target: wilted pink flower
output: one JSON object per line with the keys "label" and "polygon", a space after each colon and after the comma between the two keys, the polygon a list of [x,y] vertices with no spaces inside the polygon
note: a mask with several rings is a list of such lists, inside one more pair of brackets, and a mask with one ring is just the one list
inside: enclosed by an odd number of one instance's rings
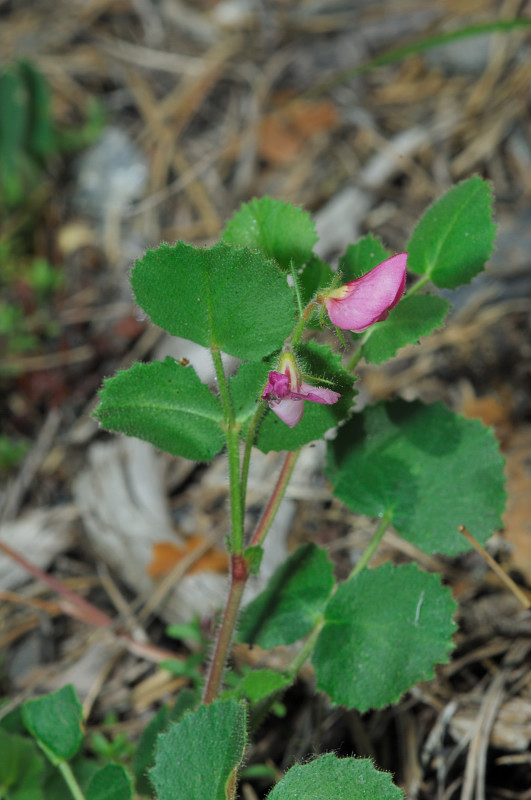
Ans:
{"label": "wilted pink flower", "polygon": [[335,404],[341,397],[340,393],[324,388],[313,386],[301,380],[301,376],[293,356],[289,351],[281,356],[278,371],[270,371],[267,384],[262,394],[262,399],[267,400],[270,408],[281,420],[291,428],[298,424],[303,416],[304,400],[324,404]]}
{"label": "wilted pink flower", "polygon": [[341,329],[362,332],[378,321],[385,320],[388,316],[389,312],[401,299],[405,286],[407,253],[401,253],[382,262],[365,275],[323,295],[319,298],[325,305],[332,324]]}

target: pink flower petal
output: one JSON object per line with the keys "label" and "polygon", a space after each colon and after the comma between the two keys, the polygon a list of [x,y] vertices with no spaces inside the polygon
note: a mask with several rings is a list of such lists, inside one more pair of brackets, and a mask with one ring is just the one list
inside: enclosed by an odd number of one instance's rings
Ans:
{"label": "pink flower petal", "polygon": [[298,424],[302,418],[304,411],[304,401],[301,399],[284,398],[277,403],[270,403],[271,410],[287,425],[292,428]]}
{"label": "pink flower petal", "polygon": [[305,399],[309,401],[327,405],[334,404],[340,399],[341,394],[332,390],[326,388],[314,386],[302,381],[301,388],[301,394]]}
{"label": "pink flower petal", "polygon": [[398,303],[404,291],[406,276],[407,253],[401,253],[382,262],[365,275],[331,292],[324,300],[332,324],[341,329],[362,332],[376,322],[387,318],[390,309]]}

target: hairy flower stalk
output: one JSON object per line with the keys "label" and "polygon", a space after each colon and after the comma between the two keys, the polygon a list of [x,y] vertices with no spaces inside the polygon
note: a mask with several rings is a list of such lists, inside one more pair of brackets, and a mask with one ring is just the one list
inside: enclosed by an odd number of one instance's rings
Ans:
{"label": "hairy flower stalk", "polygon": [[278,371],[270,371],[267,384],[261,396],[267,401],[270,408],[281,420],[291,428],[298,424],[302,418],[304,411],[304,400],[328,405],[335,404],[341,397],[340,393],[325,388],[312,386],[303,380],[292,353],[288,351],[283,353],[280,359]]}
{"label": "hairy flower stalk", "polygon": [[402,253],[385,260],[361,277],[331,291],[322,293],[317,298],[318,302],[325,305],[331,322],[338,328],[361,333],[374,324],[387,318],[390,310],[400,301],[405,289],[407,253]]}

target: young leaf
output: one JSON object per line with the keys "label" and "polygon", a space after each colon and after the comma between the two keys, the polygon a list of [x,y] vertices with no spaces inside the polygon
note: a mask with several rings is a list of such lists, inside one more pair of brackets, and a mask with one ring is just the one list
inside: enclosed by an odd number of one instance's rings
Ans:
{"label": "young leaf", "polygon": [[354,415],[340,430],[335,440],[329,443],[327,473],[334,486],[334,494],[354,511],[377,517],[391,512],[391,523],[399,534],[426,552],[453,555],[471,548],[457,529],[463,523],[483,545],[500,525],[505,500],[503,460],[492,432],[479,421],[463,418],[440,404],[425,405],[420,402],[409,403],[400,400],[390,403],[380,403]]}
{"label": "young leaf", "polygon": [[381,708],[399,699],[401,695],[419,681],[433,677],[435,664],[447,662],[449,653],[453,647],[451,637],[456,628],[453,618],[456,608],[449,589],[442,586],[438,575],[423,572],[414,564],[397,566],[385,563],[381,567],[362,571],[358,576],[341,584],[325,610],[325,624],[318,638],[313,656],[318,688],[326,692],[334,702],[364,712],[372,708]]}
{"label": "young leaf", "polygon": [[[309,402],[305,402],[303,418],[294,428],[290,428],[275,415],[271,411],[267,411],[258,431],[256,446],[263,452],[286,450],[294,451],[302,445],[322,437],[325,432],[336,425],[346,417],[351,407],[354,395],[353,386],[354,378],[342,368],[340,356],[332,352],[330,347],[311,341],[297,349],[297,356],[302,372],[312,377],[305,380],[318,386],[323,386],[341,393],[341,398],[333,406]],[[257,403],[266,384],[268,372],[276,367],[278,360],[268,362],[243,364],[236,375],[231,380],[231,391],[237,419],[242,423],[244,433],[257,408]],[[326,378],[327,383],[319,383],[320,376]]]}
{"label": "young leaf", "polygon": [[496,227],[492,219],[492,186],[476,175],[453,187],[433,204],[424,214],[417,225],[408,245],[408,269],[412,272],[428,276],[433,283],[440,288],[454,288],[467,283],[482,270],[493,249]]}
{"label": "young leaf", "polygon": [[260,251],[266,256],[272,258],[284,269],[289,269],[291,261],[295,267],[301,267],[311,256],[313,247],[317,240],[315,228],[309,214],[300,207],[267,196],[259,199],[255,198],[248,203],[242,205],[240,209],[227,224],[222,238],[227,244],[243,246]]}
{"label": "young leaf", "polygon": [[86,800],[132,800],[133,796],[133,787],[131,778],[124,767],[118,764],[107,764],[95,774],[90,783],[86,795]]}
{"label": "young leaf", "polygon": [[333,567],[325,551],[311,542],[298,548],[274,573],[263,592],[247,605],[242,612],[237,636],[238,641],[250,644],[258,644],[265,649],[284,644],[290,644],[307,635],[317,622],[330,596],[334,584]]}
{"label": "young leaf", "polygon": [[389,258],[391,254],[383,245],[380,239],[372,234],[368,234],[354,244],[349,246],[340,260],[338,267],[342,274],[342,283],[347,283],[364,275],[370,271],[376,266]]}
{"label": "young leaf", "polygon": [[276,692],[289,686],[292,682],[292,678],[276,671],[263,669],[256,669],[246,674],[234,690],[238,698],[247,698],[251,705],[255,705]]}
{"label": "young leaf", "polygon": [[266,800],[295,800],[295,798],[317,800],[403,800],[404,796],[402,791],[392,783],[391,774],[377,771],[370,759],[346,758],[338,758],[332,753],[327,753],[306,764],[293,766],[276,785],[268,795]]}
{"label": "young leaf", "polygon": [[164,451],[198,461],[208,461],[222,449],[225,440],[221,429],[222,413],[220,402],[201,381],[191,366],[184,367],[168,356],[164,362],[136,363],[128,370],[119,372],[113,377],[106,379],[100,394],[100,403],[93,414],[106,429],[147,440]]}
{"label": "young leaf", "polygon": [[235,784],[238,768],[244,756],[246,737],[246,713],[244,704],[230,700],[225,702],[215,702],[207,706],[202,706],[193,712],[188,712],[179,723],[173,723],[166,734],[161,735],[158,740],[155,755],[155,765],[150,772],[150,777],[159,800],[226,800],[234,795],[228,792]]}
{"label": "young leaf", "polygon": [[42,800],[41,777],[44,767],[44,761],[37,751],[36,745],[25,737],[10,733],[0,728],[0,797],[6,800]]}
{"label": "young leaf", "polygon": [[173,246],[162,244],[155,250],[148,250],[132,270],[131,283],[137,302],[151,318],[153,322],[171,333],[207,347],[214,346],[229,354],[244,359],[259,359],[278,349],[293,327],[295,306],[293,291],[274,262],[255,252],[242,248],[234,248],[220,242],[211,248],[198,248],[179,242]]}
{"label": "young leaf", "polygon": [[363,355],[367,362],[379,364],[393,357],[401,347],[418,341],[421,336],[427,335],[441,325],[450,307],[449,301],[435,295],[424,294],[411,296],[400,301],[398,305],[390,311],[388,319],[379,323],[372,329],[370,337],[363,347]]}
{"label": "young leaf", "polygon": [[37,741],[44,746],[46,752],[56,763],[73,758],[79,749],[83,741],[84,735],[82,712],[82,707],[72,686],[68,685],[55,692],[33,700],[27,701],[22,708],[23,721],[27,728]]}

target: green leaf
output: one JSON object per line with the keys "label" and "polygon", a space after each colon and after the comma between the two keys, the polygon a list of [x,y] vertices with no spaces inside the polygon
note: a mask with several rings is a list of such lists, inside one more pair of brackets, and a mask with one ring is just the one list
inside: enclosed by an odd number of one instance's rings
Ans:
{"label": "green leaf", "polygon": [[416,683],[433,677],[435,664],[447,662],[453,645],[451,638],[456,629],[453,618],[456,608],[449,589],[441,585],[439,576],[421,571],[415,564],[396,566],[386,563],[376,569],[364,570],[354,578],[342,583],[326,608],[325,615],[326,622],[318,638],[312,659],[315,667],[318,688],[326,692],[334,702],[364,712],[372,708],[381,708],[395,701]]}
{"label": "green leaf", "polygon": [[148,250],[142,259],[136,262],[131,278],[132,287],[137,301],[154,323],[171,333],[207,347],[216,347],[229,354],[244,359],[259,359],[278,349],[293,328],[295,311],[293,290],[288,286],[286,278],[274,263],[258,253],[242,248],[235,249],[220,242],[211,248],[198,248],[179,242],[173,246],[162,244],[155,250]]}
{"label": "green leaf", "polygon": [[171,710],[166,704],[162,706],[144,729],[134,755],[132,768],[138,793],[151,796],[152,788],[147,775],[148,770],[153,766],[155,757],[155,747],[158,736],[167,729],[171,721],[176,722],[182,717],[185,712],[193,708],[197,703],[197,697],[195,692],[185,689],[178,694]]}
{"label": "green leaf", "polygon": [[37,751],[36,746],[33,742],[24,737],[10,733],[0,728],[0,797],[4,800],[42,800],[41,777],[44,767],[44,761]]}
{"label": "green leaf", "polygon": [[500,525],[505,499],[503,461],[492,431],[477,420],[463,418],[440,404],[426,405],[419,402],[408,403],[400,400],[388,404],[380,403],[354,415],[340,430],[338,437],[328,445],[328,476],[334,485],[334,494],[354,511],[376,517],[391,512],[393,525],[398,533],[426,552],[453,555],[471,548],[457,529],[459,525],[464,524],[483,545]]}
{"label": "green leaf", "polygon": [[370,759],[338,758],[332,753],[328,753],[306,764],[293,766],[276,785],[268,795],[266,800],[321,800],[403,800],[404,796],[402,791],[392,784],[391,774],[377,771]]}
{"label": "green leaf", "polygon": [[340,260],[338,268],[342,274],[342,283],[347,283],[358,278],[363,276],[391,256],[390,252],[385,248],[380,239],[372,234],[368,234],[361,239],[355,244],[349,246]]}
{"label": "green leaf", "polygon": [[468,282],[483,269],[493,249],[496,227],[492,219],[492,193],[490,185],[477,175],[456,185],[434,203],[424,214],[417,225],[408,245],[408,269],[415,273],[425,275],[438,287],[453,289]]}
{"label": "green leaf", "polygon": [[156,749],[155,765],[150,772],[150,777],[159,800],[226,800],[233,797],[232,791],[235,784],[238,768],[244,756],[246,740],[246,713],[244,704],[231,700],[224,702],[215,702],[208,706],[202,706],[196,711],[187,713],[181,722],[172,724],[167,733],[159,737]]}
{"label": "green leaf", "polygon": [[306,306],[314,297],[319,292],[329,287],[332,282],[334,275],[330,266],[314,255],[300,272],[298,278],[303,306]]}
{"label": "green leaf", "polygon": [[[263,452],[286,450],[294,451],[302,445],[322,437],[326,431],[335,426],[348,415],[354,396],[353,386],[354,378],[342,368],[340,356],[333,353],[330,347],[311,341],[298,348],[296,355],[301,369],[308,377],[304,379],[317,386],[321,385],[341,393],[341,399],[334,405],[326,405],[306,401],[302,420],[292,430],[268,409],[260,426],[256,440],[256,446]],[[231,391],[237,420],[242,423],[244,434],[257,407],[257,403],[266,384],[269,371],[275,369],[277,360],[268,362],[243,364],[236,375],[231,380]],[[321,377],[326,379],[326,383],[318,382]]]}
{"label": "green leaf", "polygon": [[27,148],[30,153],[39,158],[43,159],[55,150],[55,140],[52,123],[49,91],[47,83],[44,77],[31,62],[22,59],[18,65],[20,73],[26,85],[29,99],[28,108],[29,115],[27,135]]}
{"label": "green leaf", "polygon": [[256,545],[247,547],[244,551],[244,556],[247,561],[248,569],[250,574],[259,574],[260,567],[264,552],[263,547]]}
{"label": "green leaf", "polygon": [[306,636],[313,628],[319,619],[330,596],[334,584],[333,566],[324,550],[310,542],[298,548],[275,572],[262,592],[244,608],[241,616],[237,637],[238,641],[250,644],[257,644],[264,648],[270,648],[279,645],[290,644]]}
{"label": "green leaf", "polygon": [[242,205],[240,209],[227,224],[222,238],[227,244],[243,246],[260,251],[266,256],[274,259],[283,269],[289,269],[291,261],[295,267],[301,266],[312,256],[312,249],[317,240],[317,236],[314,225],[309,214],[300,207],[266,196]]}
{"label": "green leaf", "polygon": [[22,708],[23,721],[29,731],[45,749],[48,755],[52,757],[56,763],[73,758],[83,742],[84,734],[82,707],[72,686],[68,685],[55,692],[25,703]]}
{"label": "green leaf", "polygon": [[363,347],[363,355],[367,362],[379,364],[393,357],[401,347],[417,342],[420,337],[427,335],[441,325],[450,307],[449,301],[435,295],[424,294],[406,297],[394,308],[390,311],[388,319],[375,325],[367,342]]}
{"label": "green leaf", "polygon": [[86,800],[132,800],[133,796],[133,786],[131,778],[124,767],[118,764],[107,764],[95,774],[88,788],[86,796]]}
{"label": "green leaf", "polygon": [[292,678],[281,673],[265,669],[258,669],[246,674],[236,689],[237,697],[246,697],[252,705],[254,705],[280,690],[284,689],[292,683]]}
{"label": "green leaf", "polygon": [[220,402],[201,381],[191,366],[184,367],[168,356],[164,362],[136,363],[128,370],[119,372],[113,377],[106,379],[100,394],[100,403],[93,414],[106,429],[147,440],[164,451],[198,461],[208,461],[223,448],[224,437],[221,425],[223,416]]}

